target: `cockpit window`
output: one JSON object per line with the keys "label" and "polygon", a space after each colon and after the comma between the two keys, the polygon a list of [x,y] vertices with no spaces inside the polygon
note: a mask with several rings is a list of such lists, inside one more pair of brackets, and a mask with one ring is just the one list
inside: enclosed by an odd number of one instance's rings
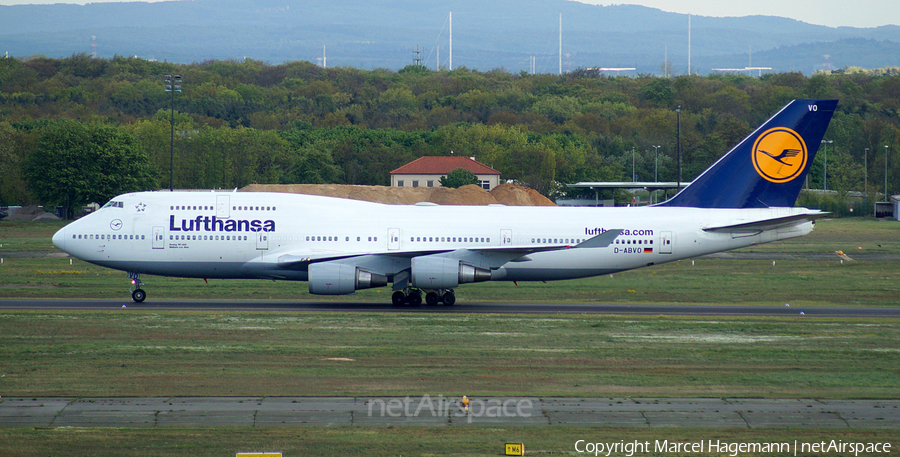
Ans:
{"label": "cockpit window", "polygon": [[119,208],[124,208],[124,203],[120,201],[109,201],[109,202],[105,204],[102,208],[114,207]]}

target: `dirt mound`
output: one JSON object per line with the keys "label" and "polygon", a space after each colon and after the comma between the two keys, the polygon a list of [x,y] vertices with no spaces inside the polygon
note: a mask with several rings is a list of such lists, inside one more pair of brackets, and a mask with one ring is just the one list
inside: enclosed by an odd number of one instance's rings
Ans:
{"label": "dirt mound", "polygon": [[518,185],[508,184],[502,184],[491,190],[490,193],[499,203],[509,206],[556,206],[553,202],[533,189]]}
{"label": "dirt mound", "polygon": [[34,205],[26,206],[19,209],[13,214],[3,219],[5,221],[24,221],[47,220],[61,220],[51,213],[44,211],[41,207]]}
{"label": "dirt mound", "polygon": [[478,185],[471,184],[455,189],[442,187],[434,188],[428,201],[442,205],[486,205],[499,203],[490,194]]}
{"label": "dirt mound", "polygon": [[264,184],[252,184],[239,190],[246,192],[277,192],[327,196],[390,204],[409,205],[421,202],[428,202],[444,205],[477,205],[502,204],[513,206],[554,206],[552,202],[532,189],[521,186],[504,184],[499,186],[489,193],[477,185],[469,185],[456,189],[440,187],[431,188],[425,187],[395,187],[325,184],[290,184],[286,185]]}

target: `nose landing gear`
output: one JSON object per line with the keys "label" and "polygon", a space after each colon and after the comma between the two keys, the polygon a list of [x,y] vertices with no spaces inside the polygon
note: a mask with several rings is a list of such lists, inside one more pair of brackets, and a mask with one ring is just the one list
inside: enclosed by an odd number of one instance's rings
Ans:
{"label": "nose landing gear", "polygon": [[143,302],[146,297],[146,292],[141,288],[144,284],[140,278],[140,273],[134,272],[128,272],[128,275],[131,280],[132,284],[131,290],[132,296],[133,301],[139,303]]}

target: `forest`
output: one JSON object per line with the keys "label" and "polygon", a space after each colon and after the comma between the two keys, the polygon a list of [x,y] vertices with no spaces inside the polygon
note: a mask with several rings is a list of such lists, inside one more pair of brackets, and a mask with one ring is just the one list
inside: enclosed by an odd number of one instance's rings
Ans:
{"label": "forest", "polygon": [[[32,203],[73,207],[127,191],[169,188],[171,178],[175,189],[237,188],[253,183],[325,183],[389,185],[389,171],[423,155],[468,155],[502,172],[501,178],[529,186],[550,197],[573,193],[563,185],[581,181],[675,180],[676,131],[680,123],[684,180],[690,180],[789,101],[798,98],[836,98],[841,101],[827,133],[827,184],[823,150],[816,156],[808,184],[811,189],[828,189],[839,199],[849,191],[868,192],[874,199],[884,188],[885,171],[889,191],[898,192],[900,171],[900,77],[894,69],[875,71],[848,69],[806,76],[800,73],[765,74],[759,77],[730,74],[709,75],[612,77],[582,69],[559,75],[470,70],[436,71],[413,65],[397,71],[321,67],[301,61],[272,65],[250,59],[177,64],[118,56],[106,60],[79,53],[67,58],[0,59],[0,205]],[[166,92],[165,75],[181,75],[182,92]]]}

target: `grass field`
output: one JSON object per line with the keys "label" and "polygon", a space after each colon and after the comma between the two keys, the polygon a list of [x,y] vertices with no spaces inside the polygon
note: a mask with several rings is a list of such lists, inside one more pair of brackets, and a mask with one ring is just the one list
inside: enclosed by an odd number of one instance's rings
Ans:
{"label": "grass field", "polygon": [[[157,312],[130,305],[126,275],[63,257],[46,257],[55,250],[48,238],[61,224],[0,223],[0,297],[94,297],[129,302],[129,308],[103,312],[0,311],[0,396],[281,396],[376,395],[645,396],[808,398],[900,398],[900,322],[895,319],[833,319],[798,315],[803,306],[897,306],[900,295],[898,261],[782,260],[690,260],[598,278],[554,283],[488,283],[460,287],[458,299],[473,302],[717,303],[784,307],[789,301],[797,316],[774,318],[741,318],[544,315],[436,315],[422,312],[341,314],[288,312]],[[502,455],[504,442],[525,442],[528,454],[573,455],[575,441],[718,440],[740,442],[843,440],[900,444],[899,430],[654,430],[551,427],[443,428],[202,428],[140,429],[0,428],[0,456],[13,455],[231,455],[240,450],[281,450],[287,455]],[[865,253],[900,254],[900,223],[855,219],[821,221],[812,236],[743,250],[762,253]],[[263,281],[209,281],[148,277],[149,298],[214,298],[324,300],[306,293],[306,284]],[[369,291],[335,300],[388,301],[387,291]]]}
{"label": "grass field", "polygon": [[7,396],[305,396],[429,395],[565,396],[665,396],[803,398],[900,398],[900,333],[897,319],[833,319],[804,317],[772,318],[456,315],[393,313],[386,314],[155,312],[130,309],[107,312],[5,312],[0,315],[0,392]]}
{"label": "grass field", "polygon": [[[127,301],[127,282],[121,273],[62,257],[12,257],[0,267],[0,293],[5,297],[97,297],[126,300],[130,307],[112,312],[0,312],[1,369],[0,390],[6,395],[128,396],[133,395],[404,395],[408,393],[508,395],[836,397],[841,398],[896,398],[900,393],[900,328],[894,320],[822,319],[798,314],[806,305],[895,306],[900,295],[900,261],[785,260],[781,261],[709,259],[679,262],[598,278],[550,283],[485,283],[459,288],[460,301],[543,301],[746,304],[783,307],[789,302],[797,318],[718,318],[666,317],[436,315],[418,312],[381,314],[153,312]],[[324,299],[306,294],[305,283],[242,280],[210,281],[148,277],[152,297],[296,299]],[[784,253],[799,245],[813,253],[838,248],[850,252],[850,238],[866,251],[900,252],[900,223],[847,219],[821,222],[816,232],[802,241],[778,243]],[[0,224],[5,253],[54,249],[46,240],[61,224]],[[387,291],[371,290],[337,300],[387,301]],[[353,362],[336,362],[328,358],[348,358]]]}

